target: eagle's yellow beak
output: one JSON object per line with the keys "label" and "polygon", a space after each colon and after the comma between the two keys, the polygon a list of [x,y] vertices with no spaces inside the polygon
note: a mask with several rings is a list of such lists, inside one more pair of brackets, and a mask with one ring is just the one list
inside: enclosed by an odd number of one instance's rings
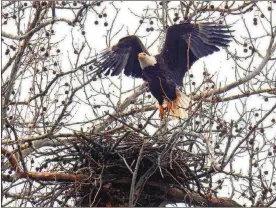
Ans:
{"label": "eagle's yellow beak", "polygon": [[144,59],[146,57],[143,53],[139,53],[138,55],[138,59]]}

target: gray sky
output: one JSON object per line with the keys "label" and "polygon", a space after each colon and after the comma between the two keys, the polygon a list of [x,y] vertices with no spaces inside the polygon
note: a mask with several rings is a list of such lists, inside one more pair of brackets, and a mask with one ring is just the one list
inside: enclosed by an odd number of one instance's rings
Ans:
{"label": "gray sky", "polygon": [[[197,87],[203,79],[203,74],[204,68],[207,68],[209,73],[214,75],[213,79],[217,84],[217,86],[224,86],[237,80],[237,75],[234,69],[235,64],[232,59],[228,59],[226,51],[224,49],[219,52],[201,59],[192,66],[191,70],[187,74],[192,73]],[[123,29],[112,42],[113,45],[121,38],[127,35],[127,29],[131,35],[137,28],[139,19],[130,13],[129,9],[140,15],[150,4],[150,8],[155,3],[133,1],[117,2],[114,4],[121,9],[114,25],[114,33],[124,25]],[[55,31],[55,38],[52,40],[61,40],[59,47],[63,53],[61,65],[63,71],[71,70],[70,62],[74,63],[76,57],[73,52],[72,45],[72,40],[71,31],[74,38],[74,47],[79,48],[84,40],[81,32],[76,29],[71,30],[65,23],[57,23],[52,27]],[[232,34],[241,42],[243,38],[248,36],[247,30],[243,21],[245,22],[251,32],[252,37],[257,37],[265,34],[265,31],[253,25],[252,20],[255,14],[251,13],[242,16],[232,16],[226,20],[228,24],[234,23],[233,28],[236,31]],[[103,27],[103,20],[100,21],[100,25],[96,26],[94,23],[96,15],[90,13],[84,29],[86,33],[87,40],[91,47],[97,52],[105,48],[106,44],[104,36],[106,33],[106,28]],[[263,98],[257,96],[253,96],[247,99],[246,106],[248,110],[255,108],[269,109],[274,104],[272,100],[263,105]],[[116,84],[122,84],[124,91],[130,90],[144,82],[141,80],[135,80],[123,75],[121,81],[117,76],[110,79]],[[83,118],[92,119],[93,115],[91,111],[91,107],[83,104],[73,111],[76,113],[72,121],[82,121]],[[239,116],[237,109],[243,110],[240,101],[231,101],[225,110],[227,111],[225,120],[237,119]],[[246,154],[245,156],[236,160],[233,168],[242,174],[247,174],[248,168],[248,164],[244,161],[248,161]],[[27,100],[29,96],[28,92],[29,88],[29,80],[24,80],[21,84],[21,92],[20,99]],[[238,46],[233,40],[227,50],[233,53],[242,53],[244,47]],[[268,38],[264,38],[256,44],[259,51],[264,55],[268,42]],[[95,89],[104,89],[108,91],[115,90],[104,84],[109,82],[108,80],[102,84],[98,81],[94,84]],[[156,37],[159,31],[155,31],[153,34],[146,38],[142,38],[143,43],[151,43]],[[225,197],[231,195],[230,187],[224,187],[218,194]],[[259,65],[262,59],[256,55],[250,69],[252,70]],[[57,13],[57,17],[62,17],[73,18],[71,11],[64,11],[64,13]],[[8,26],[3,26],[2,30],[15,35],[16,28],[12,27]],[[115,10],[109,8],[107,20],[110,23],[115,14]],[[271,138],[275,138],[276,128],[267,130],[267,136]],[[147,24],[141,27],[137,34],[143,36],[148,34],[145,30]],[[226,96],[234,95],[240,92],[240,88],[236,88],[226,93]],[[158,41],[154,46],[149,49],[150,53],[154,54],[158,53]],[[97,96],[94,103],[99,104],[106,98],[103,96]],[[251,60],[249,59],[240,63],[242,67],[247,67]],[[240,70],[240,77],[246,76],[248,72]],[[265,9],[268,5],[265,3],[259,5],[261,9]],[[190,92],[190,86],[186,86],[186,91],[188,95]],[[7,57],[3,56],[2,64],[7,61]],[[190,78],[185,76],[184,83]],[[129,95],[129,92],[123,96],[123,99]],[[83,96],[81,91],[77,96]],[[240,200],[236,197],[233,198],[240,202]],[[267,68],[272,67],[268,63]],[[276,14],[274,13],[274,19],[276,19]],[[258,83],[255,88],[258,89]],[[72,82],[69,78],[67,81]],[[83,60],[87,57],[82,57]],[[219,5],[221,2],[217,2]],[[152,101],[155,102],[154,98]],[[220,178],[219,174],[217,177]]]}

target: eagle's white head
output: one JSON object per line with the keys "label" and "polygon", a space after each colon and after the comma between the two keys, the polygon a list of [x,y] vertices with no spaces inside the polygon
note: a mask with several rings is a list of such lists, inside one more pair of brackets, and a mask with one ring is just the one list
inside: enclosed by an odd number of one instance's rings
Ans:
{"label": "eagle's white head", "polygon": [[138,59],[140,63],[141,68],[143,69],[149,66],[154,66],[157,62],[156,58],[154,56],[150,56],[147,54],[143,52],[138,54]]}

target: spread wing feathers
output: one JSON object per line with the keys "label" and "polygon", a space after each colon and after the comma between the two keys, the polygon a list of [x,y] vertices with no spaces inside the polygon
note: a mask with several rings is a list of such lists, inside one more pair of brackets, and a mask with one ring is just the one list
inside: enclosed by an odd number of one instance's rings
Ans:
{"label": "spread wing feathers", "polygon": [[228,33],[232,32],[229,26],[217,25],[210,23],[193,24],[189,23],[182,23],[180,24],[174,25],[168,28],[164,45],[162,51],[158,56],[162,58],[168,70],[172,71],[174,76],[173,78],[177,85],[182,86],[182,81],[184,76],[186,72],[192,65],[196,61],[200,58],[211,54],[215,52],[220,50],[219,47],[226,47],[231,40],[232,36]]}
{"label": "spread wing feathers", "polygon": [[209,23],[203,23],[205,24],[200,24],[195,27],[193,31],[190,32],[183,35],[182,34],[182,38],[186,41],[192,52],[196,57],[198,59],[205,56],[212,54],[214,52],[219,51],[219,47],[227,47],[229,42],[230,42],[231,35],[227,35],[228,32],[229,34],[229,27],[225,26],[213,25]]}
{"label": "spread wing feathers", "polygon": [[93,68],[99,72],[97,73],[103,73],[107,75],[111,74],[111,76],[119,75],[124,68],[125,75],[140,78],[142,77],[142,70],[139,63],[138,58],[138,54],[142,52],[149,54],[147,50],[140,40],[137,36],[131,35],[133,36],[128,36],[120,39],[118,43],[110,48],[103,50],[97,57],[94,64],[96,68]]}

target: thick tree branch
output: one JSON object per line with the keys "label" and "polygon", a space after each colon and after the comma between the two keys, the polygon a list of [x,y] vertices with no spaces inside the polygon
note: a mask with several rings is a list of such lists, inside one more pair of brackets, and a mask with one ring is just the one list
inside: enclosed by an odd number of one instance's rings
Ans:
{"label": "thick tree branch", "polygon": [[62,181],[60,182],[69,181],[74,182],[86,180],[89,178],[88,176],[79,174],[75,175],[76,174],[57,173],[45,172],[24,172],[19,166],[17,159],[14,154],[13,154],[7,150],[2,147],[1,148],[1,154],[5,156],[9,161],[13,170],[14,168],[16,171],[16,178],[22,178],[35,180],[40,181]]}

